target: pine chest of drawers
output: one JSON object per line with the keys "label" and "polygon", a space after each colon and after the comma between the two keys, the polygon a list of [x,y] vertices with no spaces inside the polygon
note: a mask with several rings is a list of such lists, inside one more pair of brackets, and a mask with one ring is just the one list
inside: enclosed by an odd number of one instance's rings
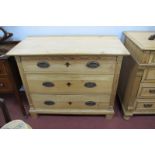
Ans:
{"label": "pine chest of drawers", "polygon": [[129,119],[131,115],[138,114],[155,114],[155,36],[155,32],[125,32],[125,45],[130,52],[132,56],[125,57],[122,64],[122,69],[121,71],[119,84],[118,88],[118,92],[123,110],[124,112],[124,117],[125,119]]}
{"label": "pine chest of drawers", "polygon": [[105,115],[110,118],[114,113],[113,107],[122,60],[123,55],[128,55],[128,52],[117,37],[113,36],[65,36],[52,36],[48,37],[29,37],[21,42],[7,54],[12,55],[16,57],[16,59],[30,106],[30,114],[80,114],[101,115]]}

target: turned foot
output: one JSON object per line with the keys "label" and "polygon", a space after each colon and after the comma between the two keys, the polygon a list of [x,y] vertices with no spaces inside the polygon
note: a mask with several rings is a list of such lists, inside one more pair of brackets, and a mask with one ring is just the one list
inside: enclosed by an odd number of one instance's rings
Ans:
{"label": "turned foot", "polygon": [[132,116],[125,116],[124,114],[123,118],[126,120],[130,120],[130,117]]}
{"label": "turned foot", "polygon": [[108,114],[104,117],[106,117],[106,119],[112,119],[113,118],[113,114]]}
{"label": "turned foot", "polygon": [[38,117],[37,113],[30,113],[31,117],[33,118],[37,118]]}

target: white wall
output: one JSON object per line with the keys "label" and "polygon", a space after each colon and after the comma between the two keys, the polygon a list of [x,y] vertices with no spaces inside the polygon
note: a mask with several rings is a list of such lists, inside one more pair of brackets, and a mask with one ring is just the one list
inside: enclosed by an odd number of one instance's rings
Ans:
{"label": "white wall", "polygon": [[35,35],[116,35],[120,38],[122,39],[122,32],[125,31],[155,31],[155,26],[117,26],[106,26],[92,27],[90,26],[86,27],[80,26],[82,27],[76,26],[78,27],[74,27],[66,26],[68,27],[62,26],[55,27],[51,26],[42,26],[44,27],[38,26],[6,26],[3,27],[8,31],[13,33],[14,34],[12,38],[12,40],[23,40],[25,37]]}

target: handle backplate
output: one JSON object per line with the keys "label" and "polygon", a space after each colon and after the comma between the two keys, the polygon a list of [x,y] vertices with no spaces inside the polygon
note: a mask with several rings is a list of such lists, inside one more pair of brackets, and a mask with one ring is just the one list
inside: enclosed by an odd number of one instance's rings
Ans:
{"label": "handle backplate", "polygon": [[48,68],[50,66],[48,62],[38,62],[37,65],[39,68]]}
{"label": "handle backplate", "polygon": [[97,62],[93,61],[89,62],[85,65],[89,68],[94,69],[100,66],[101,65]]}
{"label": "handle backplate", "polygon": [[56,103],[53,101],[47,100],[49,101],[45,101],[44,104],[47,105],[54,105]]}
{"label": "handle backplate", "polygon": [[84,103],[88,106],[95,106],[96,104],[96,102],[92,101],[88,101]]}
{"label": "handle backplate", "polygon": [[43,82],[42,85],[46,87],[54,87],[54,83],[50,82]]}
{"label": "handle backplate", "polygon": [[96,87],[96,83],[92,82],[87,82],[83,85],[88,88],[92,88]]}
{"label": "handle backplate", "polygon": [[155,94],[155,89],[151,89],[150,88],[149,93],[154,94]]}
{"label": "handle backplate", "polygon": [[154,105],[152,104],[144,104],[144,107],[146,108],[150,108]]}

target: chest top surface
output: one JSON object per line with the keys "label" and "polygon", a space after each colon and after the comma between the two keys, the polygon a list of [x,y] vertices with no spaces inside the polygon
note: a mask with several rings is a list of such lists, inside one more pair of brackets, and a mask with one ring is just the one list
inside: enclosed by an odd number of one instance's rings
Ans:
{"label": "chest top surface", "polygon": [[155,39],[153,40],[149,40],[148,38],[153,35],[155,35],[155,30],[154,32],[152,31],[150,32],[124,32],[125,36],[126,36],[132,41],[142,50],[155,50]]}
{"label": "chest top surface", "polygon": [[44,55],[129,55],[128,51],[121,42],[116,36],[38,36],[36,37],[28,37],[24,40],[22,41],[16,46],[7,53],[7,55],[22,56]]}

